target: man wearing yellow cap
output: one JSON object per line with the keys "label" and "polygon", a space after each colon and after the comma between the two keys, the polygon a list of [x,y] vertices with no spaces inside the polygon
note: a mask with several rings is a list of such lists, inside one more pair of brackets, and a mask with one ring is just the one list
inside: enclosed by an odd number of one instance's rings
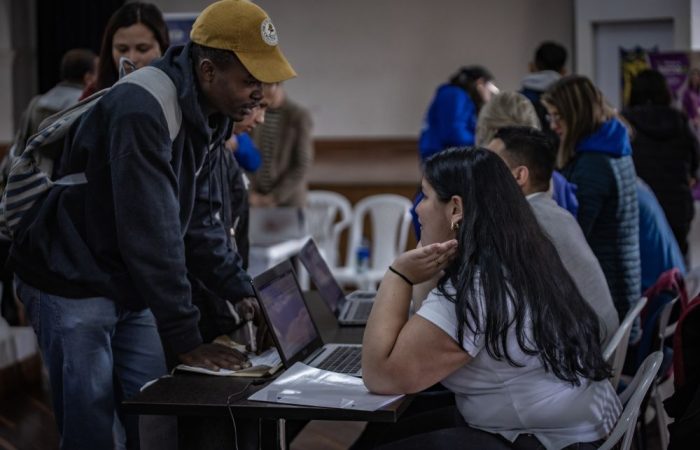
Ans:
{"label": "man wearing yellow cap", "polygon": [[[210,178],[219,167],[221,145],[231,128],[231,120],[238,121],[250,113],[262,97],[262,83],[277,83],[297,75],[279,50],[276,29],[264,10],[245,0],[223,0],[208,6],[194,23],[189,45],[173,48],[152,64],[163,73],[162,96],[131,82],[118,83],[75,123],[54,171],[58,175],[84,173],[88,183],[55,187],[22,218],[10,257],[18,277],[17,289],[37,334],[49,375],[62,449],[91,449],[112,448],[114,415],[120,398],[133,396],[144,383],[166,373],[163,350],[176,361],[211,368],[236,368],[247,364],[239,353],[215,344],[203,344],[197,327],[198,311],[192,304],[188,271],[219,296],[234,302],[253,295],[248,275],[243,270],[221,222],[221,193]],[[124,417],[128,448],[138,448],[138,433],[133,418]]]}

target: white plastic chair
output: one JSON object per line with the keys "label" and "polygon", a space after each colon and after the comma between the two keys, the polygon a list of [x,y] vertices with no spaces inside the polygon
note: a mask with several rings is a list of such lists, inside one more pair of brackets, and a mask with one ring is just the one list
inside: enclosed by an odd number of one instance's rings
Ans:
{"label": "white plastic chair", "polygon": [[621,415],[606,441],[599,448],[599,450],[610,450],[622,439],[620,450],[628,450],[630,449],[638,417],[640,413],[640,407],[657,373],[660,368],[663,357],[661,351],[655,351],[644,360],[631,382],[622,394],[620,394],[620,399],[624,407]]}
{"label": "white plastic chair", "polygon": [[[659,432],[661,448],[666,449],[669,443],[668,420],[664,410],[662,394],[660,387],[663,383],[672,381],[672,377],[665,381],[663,373],[659,373],[654,379],[651,388],[650,398],[656,411],[656,419]],[[659,318],[657,330],[657,335],[658,343],[657,350],[663,354],[664,342],[675,333],[677,322],[669,324],[670,318],[673,308],[679,300],[680,295],[663,306]]]}
{"label": "white plastic chair", "polygon": [[339,193],[328,191],[316,190],[308,192],[305,213],[306,224],[308,233],[313,237],[329,266],[335,267],[339,266],[338,253],[341,233],[352,224],[352,207],[348,199]]}
{"label": "white plastic chair", "polygon": [[[388,267],[399,254],[404,251],[406,247],[409,227],[411,222],[410,209],[412,205],[409,199],[398,195],[388,194],[382,194],[364,198],[355,205],[349,239],[345,266],[334,269],[334,275],[341,284],[353,284],[364,290],[376,289]],[[369,269],[362,273],[358,272],[355,259],[357,247],[362,243],[365,218],[369,216],[371,224],[371,240]]]}
{"label": "white plastic chair", "polygon": [[647,301],[647,297],[641,297],[638,301],[628,312],[624,319],[616,331],[612,336],[606,345],[603,352],[603,358],[612,366],[613,376],[611,382],[614,388],[617,388],[623,367],[628,346],[630,333],[633,322],[639,316]]}

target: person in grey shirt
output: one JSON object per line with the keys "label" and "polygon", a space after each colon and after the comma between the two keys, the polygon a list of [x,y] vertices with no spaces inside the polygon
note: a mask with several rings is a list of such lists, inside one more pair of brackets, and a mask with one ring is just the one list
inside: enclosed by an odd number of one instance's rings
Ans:
{"label": "person in grey shirt", "polygon": [[28,139],[38,131],[40,125],[44,120],[52,115],[77,103],[85,86],[93,80],[96,74],[97,56],[92,50],[78,48],[67,51],[62,58],[60,69],[60,82],[46,93],[33,97],[22,116],[15,139],[14,145],[24,148]]}
{"label": "person in grey shirt", "polygon": [[555,165],[557,150],[551,140],[541,131],[528,127],[504,127],[497,132],[487,147],[503,159],[526,197],[540,225],[555,247],[565,267],[573,279],[584,299],[588,302],[599,318],[601,327],[601,339],[604,343],[615,331],[619,325],[619,319],[606,280],[599,263],[587,242],[575,218],[572,214],[557,205],[548,192],[550,179]]}

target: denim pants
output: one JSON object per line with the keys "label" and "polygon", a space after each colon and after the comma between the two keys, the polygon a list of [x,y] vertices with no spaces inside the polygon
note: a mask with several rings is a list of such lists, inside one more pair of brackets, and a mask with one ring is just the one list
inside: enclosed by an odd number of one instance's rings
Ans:
{"label": "denim pants", "polygon": [[129,449],[139,449],[138,417],[118,414],[121,400],[134,396],[143,384],[166,373],[165,358],[153,315],[148,309],[137,312],[122,309],[111,300],[101,297],[71,299],[45,293],[17,279],[17,292],[26,309],[37,336],[43,359],[49,375],[54,410],[61,438],[60,449],[110,449],[115,447],[113,432],[116,412],[119,416],[126,432],[126,444]]}

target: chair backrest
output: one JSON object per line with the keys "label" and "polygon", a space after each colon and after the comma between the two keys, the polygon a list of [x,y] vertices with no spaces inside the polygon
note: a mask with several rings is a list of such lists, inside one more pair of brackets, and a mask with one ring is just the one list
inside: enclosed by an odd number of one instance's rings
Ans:
{"label": "chair backrest", "polygon": [[659,318],[657,330],[657,339],[659,340],[657,343],[657,350],[662,350],[666,339],[672,337],[678,324],[677,321],[670,323],[671,314],[674,307],[680,299],[680,295],[664,305],[659,315]]}
{"label": "chair backrest", "polygon": [[308,192],[305,211],[305,218],[308,232],[314,239],[329,265],[333,267],[338,267],[338,251],[342,232],[352,224],[352,206],[348,199],[339,193],[329,191],[315,190]]}
{"label": "chair backrest", "polygon": [[642,297],[628,312],[624,319],[616,331],[612,336],[605,347],[603,353],[604,359],[612,366],[613,372],[612,384],[616,389],[618,384],[626,356],[631,328],[634,321],[639,315],[644,307],[647,301],[646,297]]}
{"label": "chair backrest", "polygon": [[619,448],[622,450],[629,450],[630,448],[638,416],[640,412],[640,407],[661,365],[663,355],[659,350],[651,354],[645,359],[632,380],[624,392],[619,396],[624,406],[622,413],[606,441],[599,448],[599,450],[611,450],[622,439],[622,444]]}
{"label": "chair backrest", "polygon": [[[688,298],[682,273],[677,268],[673,268],[660,275],[656,283],[643,293],[648,300],[640,315],[641,319],[641,337],[638,344],[635,348],[634,358],[629,358],[633,363],[632,370],[636,369],[651,352],[662,348],[664,339],[659,342],[659,327],[666,328],[670,319],[677,320],[679,313],[673,314],[674,309],[678,311],[688,305]],[[673,326],[668,330],[672,335]],[[669,303],[676,306],[669,307]]]}
{"label": "chair backrest", "polygon": [[371,254],[370,269],[387,268],[397,255],[405,250],[407,242],[408,230],[411,220],[410,211],[412,204],[410,200],[402,196],[390,194],[384,194],[366,197],[355,205],[346,262],[346,266],[350,267],[354,266],[355,251],[362,242],[365,217],[369,214],[371,225]]}

